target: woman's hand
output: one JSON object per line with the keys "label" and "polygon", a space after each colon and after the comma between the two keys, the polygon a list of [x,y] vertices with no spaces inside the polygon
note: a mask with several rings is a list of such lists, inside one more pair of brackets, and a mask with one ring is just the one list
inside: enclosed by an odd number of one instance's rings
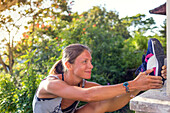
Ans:
{"label": "woman's hand", "polygon": [[161,76],[165,79],[167,79],[167,68],[164,64],[164,66],[162,66]]}
{"label": "woman's hand", "polygon": [[[158,76],[154,76],[148,75],[154,70],[152,69],[148,69],[150,70],[146,70],[145,72],[140,72],[138,76],[132,81],[134,81],[131,87],[138,90],[143,91],[150,89],[157,89],[162,87],[163,86],[162,83],[163,83],[162,81],[162,77]],[[165,75],[165,71],[162,71],[163,75],[162,73],[163,77]]]}

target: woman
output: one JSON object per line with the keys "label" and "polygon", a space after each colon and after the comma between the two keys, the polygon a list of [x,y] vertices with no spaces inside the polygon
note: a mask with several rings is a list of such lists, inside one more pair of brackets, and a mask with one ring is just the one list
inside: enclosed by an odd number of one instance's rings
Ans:
{"label": "woman", "polygon": [[[91,63],[92,59],[90,49],[86,46],[79,44],[73,44],[66,47],[63,52],[62,60],[56,62],[50,71],[49,76],[44,79],[40,84],[35,95],[33,102],[33,111],[36,113],[100,113],[109,112],[117,110],[121,108],[127,104],[131,98],[138,94],[140,91],[144,91],[150,89],[162,88],[162,78],[159,76],[146,76],[154,70],[148,70],[139,74],[134,80],[122,83],[116,85],[112,85],[102,86],[96,83],[87,81],[85,79],[91,79],[91,73],[93,66]],[[81,107],[77,108],[79,101],[84,101],[88,103]],[[164,76],[166,75],[166,66],[161,74]]]}

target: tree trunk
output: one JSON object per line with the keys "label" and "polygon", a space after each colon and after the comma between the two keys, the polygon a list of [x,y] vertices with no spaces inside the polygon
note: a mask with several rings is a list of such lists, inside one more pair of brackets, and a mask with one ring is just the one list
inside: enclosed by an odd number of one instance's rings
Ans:
{"label": "tree trunk", "polygon": [[12,49],[9,44],[9,70],[11,75],[13,75],[13,68],[12,70],[13,64],[13,54]]}
{"label": "tree trunk", "polygon": [[21,3],[26,3],[27,0],[0,0],[0,12],[4,11],[5,10],[10,8],[12,6],[17,4],[15,3],[23,2]]}
{"label": "tree trunk", "polygon": [[0,65],[1,63],[6,73],[8,73],[8,69],[7,71],[8,66],[3,62],[2,57],[0,54]]}

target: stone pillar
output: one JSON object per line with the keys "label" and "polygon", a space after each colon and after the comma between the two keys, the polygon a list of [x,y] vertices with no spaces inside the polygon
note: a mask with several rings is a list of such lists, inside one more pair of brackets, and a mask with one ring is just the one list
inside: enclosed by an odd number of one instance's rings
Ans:
{"label": "stone pillar", "polygon": [[136,96],[135,98],[131,99],[130,104],[130,109],[134,111],[136,112],[134,113],[170,113],[170,0],[167,0],[166,5],[167,24],[167,57],[167,59],[165,60],[165,64],[167,64],[167,79],[163,88],[159,89],[155,89],[149,90],[145,92],[140,95]]}
{"label": "stone pillar", "polygon": [[165,84],[163,88],[159,89],[155,89],[149,90],[132,99],[131,98],[130,105],[130,109],[134,111],[136,112],[134,113],[170,113],[170,96],[167,96],[166,93],[166,81]]}
{"label": "stone pillar", "polygon": [[166,89],[167,95],[170,95],[170,0],[167,0],[166,7],[167,22],[167,91]]}

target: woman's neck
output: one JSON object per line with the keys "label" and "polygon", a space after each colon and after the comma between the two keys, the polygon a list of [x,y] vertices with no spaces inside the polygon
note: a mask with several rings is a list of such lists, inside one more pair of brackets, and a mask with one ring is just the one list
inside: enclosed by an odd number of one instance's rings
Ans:
{"label": "woman's neck", "polygon": [[64,75],[64,81],[68,84],[74,86],[79,86],[77,85],[82,83],[82,78],[79,78],[74,75],[73,74],[69,72],[66,72],[62,75]]}

